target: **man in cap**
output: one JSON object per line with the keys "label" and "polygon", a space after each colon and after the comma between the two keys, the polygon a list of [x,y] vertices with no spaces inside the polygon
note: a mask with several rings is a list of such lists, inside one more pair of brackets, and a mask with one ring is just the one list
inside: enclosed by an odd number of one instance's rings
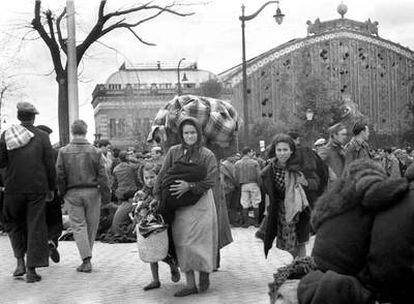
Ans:
{"label": "man in cap", "polygon": [[352,138],[345,147],[345,166],[348,166],[352,162],[357,159],[372,159],[368,142],[369,136],[369,128],[367,124],[363,122],[356,122],[354,125],[352,130],[353,136]]}
{"label": "man in cap", "polygon": [[323,146],[324,147],[326,144],[326,140],[324,138],[320,138],[316,140],[314,144],[314,148],[315,152],[319,154]]}
{"label": "man in cap", "polygon": [[341,123],[337,123],[328,129],[329,135],[329,142],[318,151],[318,154],[326,164],[329,169],[329,180],[331,184],[335,180],[341,176],[344,169],[345,163],[345,154],[344,145],[347,139],[347,129],[345,125]]}
{"label": "man in cap", "polygon": [[47,195],[52,196],[55,188],[55,180],[56,176],[53,158],[53,150],[48,135],[34,126],[35,115],[39,113],[33,105],[27,102],[19,102],[17,106],[17,118],[21,121],[21,125],[13,125],[2,134],[0,141],[0,167],[5,167],[4,217],[7,224],[8,232],[14,254],[17,260],[17,267],[12,276],[23,276],[27,271],[26,280],[29,283],[40,281],[41,277],[34,271],[39,267],[47,267],[49,255],[45,211],[45,199]]}

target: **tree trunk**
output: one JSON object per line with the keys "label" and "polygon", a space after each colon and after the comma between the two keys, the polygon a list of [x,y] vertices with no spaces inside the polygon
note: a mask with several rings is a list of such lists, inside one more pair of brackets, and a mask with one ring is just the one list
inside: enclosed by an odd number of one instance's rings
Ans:
{"label": "tree trunk", "polygon": [[59,134],[59,139],[61,147],[69,143],[70,140],[69,135],[69,118],[68,97],[68,93],[67,76],[65,75],[57,80],[58,82],[58,112]]}

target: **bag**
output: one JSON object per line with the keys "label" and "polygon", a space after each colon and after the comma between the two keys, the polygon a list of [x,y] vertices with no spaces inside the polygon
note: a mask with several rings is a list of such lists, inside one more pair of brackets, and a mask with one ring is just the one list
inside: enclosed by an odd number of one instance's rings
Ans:
{"label": "bag", "polygon": [[138,250],[139,256],[142,261],[146,263],[153,263],[161,261],[167,256],[168,252],[168,236],[167,227],[163,230],[152,233],[147,237],[141,235],[138,230],[138,224],[136,228],[137,230],[137,240]]}

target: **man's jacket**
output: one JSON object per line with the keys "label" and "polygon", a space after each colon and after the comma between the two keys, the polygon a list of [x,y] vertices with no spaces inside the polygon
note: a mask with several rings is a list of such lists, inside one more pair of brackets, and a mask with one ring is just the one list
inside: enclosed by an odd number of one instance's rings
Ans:
{"label": "man's jacket", "polygon": [[22,145],[13,147],[11,150],[7,148],[5,135],[7,130],[2,134],[0,141],[0,167],[5,169],[5,193],[14,194],[39,194],[54,190],[56,185],[55,182],[56,175],[54,163],[53,150],[47,133],[38,129],[30,123],[22,123],[20,127],[24,127],[28,132],[32,134],[32,137]]}
{"label": "man's jacket", "polygon": [[64,195],[69,189],[76,188],[87,188],[100,187],[101,194],[105,194],[109,193],[109,182],[101,152],[90,144],[86,139],[73,139],[71,143],[60,149],[58,156],[56,167],[57,172],[58,188],[61,194]]}

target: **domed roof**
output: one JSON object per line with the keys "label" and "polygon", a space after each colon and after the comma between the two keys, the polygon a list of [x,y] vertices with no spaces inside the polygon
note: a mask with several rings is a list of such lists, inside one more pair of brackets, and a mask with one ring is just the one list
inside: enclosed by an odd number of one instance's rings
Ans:
{"label": "domed roof", "polygon": [[[106,81],[105,85],[112,84],[120,84],[123,86],[127,84],[164,84],[169,83],[173,84],[177,82],[178,73],[176,68],[165,68],[167,69],[147,67],[139,68],[132,68],[122,65],[119,70],[111,74]],[[192,67],[180,68],[181,78],[186,74],[187,82],[190,83],[201,83],[217,76],[208,71],[202,70]]]}
{"label": "domed roof", "polygon": [[344,16],[347,12],[348,8],[342,1],[342,3],[338,5],[337,10],[337,12],[342,16],[340,17],[344,18]]}

